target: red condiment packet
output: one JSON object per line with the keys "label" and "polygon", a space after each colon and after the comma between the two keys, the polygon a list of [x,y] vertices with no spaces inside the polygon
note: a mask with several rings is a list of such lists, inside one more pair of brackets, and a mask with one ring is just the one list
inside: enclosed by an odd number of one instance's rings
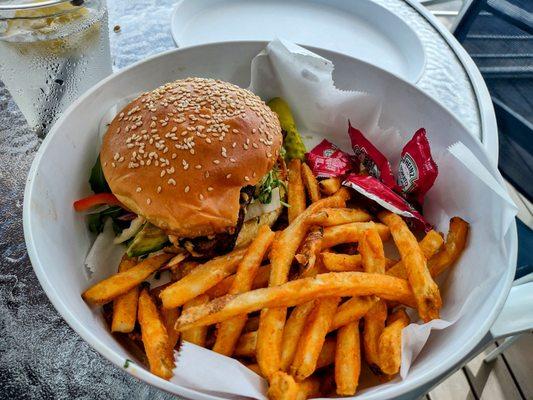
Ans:
{"label": "red condiment packet", "polygon": [[431,155],[430,146],[426,136],[426,130],[421,128],[414,134],[412,139],[405,145],[402,151],[398,169],[398,177],[397,182],[402,191],[411,199],[417,201],[419,205],[423,204],[424,196],[434,183],[438,174],[438,167]]}
{"label": "red condiment packet", "polygon": [[432,228],[431,226],[418,211],[411,206],[406,200],[387,186],[382,182],[374,177],[369,175],[363,175],[352,173],[343,180],[343,185],[351,188],[366,197],[374,201],[384,208],[394,213],[409,219],[414,225],[423,229],[427,232]]}
{"label": "red condiment packet", "polygon": [[362,164],[370,175],[382,181],[385,185],[394,190],[398,190],[392,171],[390,163],[384,155],[369,141],[364,136],[359,130],[353,127],[349,124],[349,128],[348,132],[351,140],[352,148],[358,161]]}
{"label": "red condiment packet", "polygon": [[352,157],[327,140],[325,139],[309,152],[306,156],[307,163],[316,177],[326,178],[342,176],[353,170],[355,166],[352,160]]}

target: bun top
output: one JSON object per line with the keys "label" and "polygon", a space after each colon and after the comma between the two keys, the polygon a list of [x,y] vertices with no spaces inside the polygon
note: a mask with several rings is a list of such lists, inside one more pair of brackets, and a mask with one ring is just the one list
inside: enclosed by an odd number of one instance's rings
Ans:
{"label": "bun top", "polygon": [[258,184],[262,177],[272,169],[278,157],[282,141],[281,128],[276,114],[256,95],[232,84],[218,80],[198,78],[188,78],[163,85],[151,92],[144,93],[127,105],[112,121],[104,137],[100,155],[103,171],[111,190],[124,205],[170,234],[188,238],[210,235],[226,231],[237,223],[241,187]]}

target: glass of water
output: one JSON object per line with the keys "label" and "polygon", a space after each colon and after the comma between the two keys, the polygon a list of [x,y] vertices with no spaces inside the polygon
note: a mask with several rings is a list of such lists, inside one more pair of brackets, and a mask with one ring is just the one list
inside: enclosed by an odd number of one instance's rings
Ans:
{"label": "glass of water", "polygon": [[72,1],[58,0],[8,1],[0,0],[0,79],[7,88],[32,129],[41,137],[46,134],[50,126],[67,106],[89,88],[112,72],[107,21],[107,10],[105,0],[76,0]]}

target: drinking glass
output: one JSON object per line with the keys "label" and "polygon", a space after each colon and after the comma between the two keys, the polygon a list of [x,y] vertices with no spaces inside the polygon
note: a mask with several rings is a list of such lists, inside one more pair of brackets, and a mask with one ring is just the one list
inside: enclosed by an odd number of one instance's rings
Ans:
{"label": "drinking glass", "polygon": [[74,1],[56,0],[26,1],[22,0],[10,1],[0,0],[0,79],[9,91],[30,126],[40,136],[45,135],[50,126],[67,106],[89,88],[112,72],[109,42],[107,11],[105,0],[80,0]]}

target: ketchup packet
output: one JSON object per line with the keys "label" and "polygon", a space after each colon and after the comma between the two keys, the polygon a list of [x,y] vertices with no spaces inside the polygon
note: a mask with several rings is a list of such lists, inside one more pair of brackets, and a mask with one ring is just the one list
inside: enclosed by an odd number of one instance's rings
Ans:
{"label": "ketchup packet", "polygon": [[332,143],[325,139],[306,155],[306,160],[314,175],[318,177],[325,178],[344,176],[355,168],[353,161],[351,156],[340,149]]}
{"label": "ketchup packet", "polygon": [[364,136],[359,130],[353,127],[349,124],[349,128],[348,132],[351,142],[352,148],[358,161],[361,163],[370,175],[382,181],[385,185],[394,190],[398,189],[393,175],[390,163],[384,155],[369,141]]}
{"label": "ketchup packet", "polygon": [[350,187],[390,211],[411,219],[416,225],[427,230],[431,227],[415,207],[421,208],[425,195],[434,183],[438,173],[438,168],[432,157],[425,129],[419,129],[407,143],[402,150],[398,170],[397,181],[394,176],[389,161],[360,131],[349,124],[348,132],[356,159],[369,175],[358,174],[359,170],[356,162],[347,154],[325,139],[307,155],[307,160],[314,174],[319,177],[328,177],[343,176],[349,172],[342,185]]}
{"label": "ketchup packet", "polygon": [[431,226],[417,210],[408,203],[405,199],[382,182],[371,175],[363,175],[352,173],[343,180],[343,185],[351,188],[366,197],[374,201],[384,208],[394,213],[410,219],[418,227],[427,231],[431,229]]}
{"label": "ketchup packet", "polygon": [[422,205],[424,196],[434,183],[438,174],[438,167],[431,155],[429,143],[427,139],[425,129],[421,128],[415,133],[413,137],[404,147],[401,153],[401,158],[399,164],[397,182],[403,193],[414,200],[420,205]]}

